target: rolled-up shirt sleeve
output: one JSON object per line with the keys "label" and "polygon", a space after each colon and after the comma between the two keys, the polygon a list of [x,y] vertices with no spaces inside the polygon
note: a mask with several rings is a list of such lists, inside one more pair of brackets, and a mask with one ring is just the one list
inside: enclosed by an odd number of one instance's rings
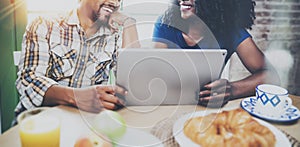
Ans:
{"label": "rolled-up shirt sleeve", "polygon": [[22,46],[22,53],[18,68],[19,70],[17,74],[16,86],[18,91],[20,95],[20,103],[27,109],[31,109],[35,107],[41,106],[43,101],[44,96],[49,87],[57,83],[57,82],[46,76],[49,65],[49,38],[51,31],[51,22],[43,20],[42,18],[38,18],[31,23],[31,24],[27,26],[25,33],[23,37]]}

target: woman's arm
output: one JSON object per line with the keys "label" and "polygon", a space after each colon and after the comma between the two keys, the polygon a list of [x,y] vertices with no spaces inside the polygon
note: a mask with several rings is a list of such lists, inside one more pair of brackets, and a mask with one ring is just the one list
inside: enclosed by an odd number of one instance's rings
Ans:
{"label": "woman's arm", "polygon": [[263,83],[280,84],[280,80],[277,73],[271,64],[270,65],[262,52],[261,52],[251,38],[249,37],[239,44],[237,48],[237,53],[244,66],[250,71],[251,75],[245,78],[238,81],[230,82],[226,79],[220,79],[206,85],[205,85],[203,90],[199,94],[199,104],[205,105],[209,105],[214,107],[219,106],[226,104],[229,100],[255,95],[255,87],[258,85]]}
{"label": "woman's arm", "polygon": [[269,63],[267,59],[262,52],[256,45],[253,40],[249,37],[240,44],[237,48],[237,54],[243,64],[248,70],[251,74],[251,75],[241,80],[235,82],[231,82],[232,90],[232,97],[235,98],[248,96],[256,94],[255,93],[255,87],[260,84],[265,83],[276,84],[276,85],[280,84],[280,80],[278,75],[276,71],[273,66]]}
{"label": "woman's arm", "polygon": [[167,44],[160,42],[154,42],[154,48],[168,48]]}

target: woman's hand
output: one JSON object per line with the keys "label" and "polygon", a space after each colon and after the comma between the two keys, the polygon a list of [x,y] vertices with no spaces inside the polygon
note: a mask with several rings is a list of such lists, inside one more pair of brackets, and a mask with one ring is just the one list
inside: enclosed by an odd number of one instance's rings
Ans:
{"label": "woman's hand", "polygon": [[200,91],[199,96],[199,104],[211,107],[220,107],[227,103],[231,98],[232,96],[232,87],[229,81],[225,79],[220,79],[218,80],[217,80],[204,86],[204,89]]}
{"label": "woman's hand", "polygon": [[115,95],[118,94],[125,95],[126,91],[122,88],[118,86],[108,86],[94,85],[96,86],[90,86],[92,87],[74,89],[74,93],[75,105],[76,106],[80,109],[85,111],[97,113],[101,111],[103,108],[113,110],[111,109],[115,109],[117,105],[124,105],[124,102]]}

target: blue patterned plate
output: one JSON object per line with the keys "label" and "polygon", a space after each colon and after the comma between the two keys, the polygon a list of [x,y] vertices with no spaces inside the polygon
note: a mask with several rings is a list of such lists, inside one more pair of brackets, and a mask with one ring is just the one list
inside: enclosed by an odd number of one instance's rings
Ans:
{"label": "blue patterned plate", "polygon": [[277,122],[289,122],[298,120],[300,117],[300,111],[294,106],[292,106],[286,110],[286,112],[279,117],[274,117],[266,116],[260,113],[255,111],[254,108],[254,107],[256,103],[256,98],[254,97],[248,97],[250,98],[246,98],[241,101],[241,107],[252,115],[259,118],[270,121]]}

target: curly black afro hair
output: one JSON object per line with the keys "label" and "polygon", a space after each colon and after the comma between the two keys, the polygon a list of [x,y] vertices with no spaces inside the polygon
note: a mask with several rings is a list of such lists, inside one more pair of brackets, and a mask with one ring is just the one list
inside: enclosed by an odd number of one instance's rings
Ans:
{"label": "curly black afro hair", "polygon": [[[210,28],[213,33],[226,33],[227,30],[231,30],[237,28],[241,28],[250,29],[254,22],[255,16],[254,8],[256,4],[253,0],[195,0],[196,15]],[[184,20],[181,18],[179,2],[178,0],[172,0],[172,4],[165,13],[162,18],[162,23],[172,26],[178,27],[179,28],[186,27],[186,24],[184,24]]]}

